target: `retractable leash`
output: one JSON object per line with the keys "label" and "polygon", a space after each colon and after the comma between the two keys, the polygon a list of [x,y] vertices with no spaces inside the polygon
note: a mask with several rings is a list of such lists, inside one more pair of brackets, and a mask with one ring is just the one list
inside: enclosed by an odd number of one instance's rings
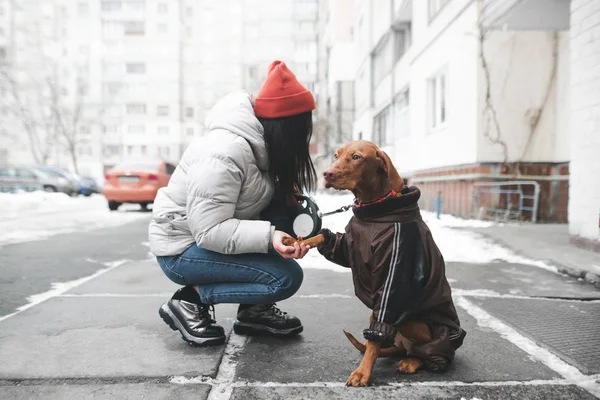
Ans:
{"label": "retractable leash", "polygon": [[353,207],[353,204],[341,207],[333,211],[322,213],[319,209],[315,201],[311,197],[302,195],[295,195],[296,199],[304,202],[299,213],[295,218],[293,222],[293,230],[296,236],[300,236],[304,239],[307,239],[316,235],[322,229],[322,218],[331,215],[347,211],[348,210]]}

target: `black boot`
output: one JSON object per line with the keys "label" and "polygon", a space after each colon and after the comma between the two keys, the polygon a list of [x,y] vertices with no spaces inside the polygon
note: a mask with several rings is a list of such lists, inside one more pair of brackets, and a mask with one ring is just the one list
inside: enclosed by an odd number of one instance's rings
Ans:
{"label": "black boot", "polygon": [[291,316],[277,308],[274,304],[256,305],[240,305],[237,315],[237,319],[233,326],[234,330],[237,334],[245,334],[249,335],[268,334],[275,336],[285,336],[285,337],[297,335],[303,331],[303,327],[300,321],[297,317]]}
{"label": "black boot", "polygon": [[[216,324],[214,317],[214,306],[201,303],[199,296],[195,289],[191,286],[186,286],[175,293],[171,299],[160,307],[159,314],[165,323],[173,330],[179,330],[182,336],[183,340],[192,345],[202,346],[219,345],[225,342],[225,335],[224,330],[221,326]],[[212,310],[213,316],[209,315]]]}

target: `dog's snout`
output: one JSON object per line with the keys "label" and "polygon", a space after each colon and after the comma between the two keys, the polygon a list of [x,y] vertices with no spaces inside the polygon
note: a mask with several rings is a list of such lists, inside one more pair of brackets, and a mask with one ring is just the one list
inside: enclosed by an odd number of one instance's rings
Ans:
{"label": "dog's snout", "polygon": [[332,180],[335,178],[335,174],[333,170],[329,169],[328,169],[323,172],[323,175],[326,180]]}

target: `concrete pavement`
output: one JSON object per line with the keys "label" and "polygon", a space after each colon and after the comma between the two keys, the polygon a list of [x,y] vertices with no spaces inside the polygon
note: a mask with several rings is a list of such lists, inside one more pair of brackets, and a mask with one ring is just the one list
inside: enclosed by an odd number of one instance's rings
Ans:
{"label": "concrete pavement", "polygon": [[[144,239],[144,224],[132,224],[130,236],[123,236],[122,248],[131,248],[131,253],[118,256],[132,261],[94,272],[90,279],[77,279],[66,290],[51,292],[45,299],[10,317],[0,317],[0,398],[25,399],[183,398],[206,399],[286,399],[290,398],[341,399],[433,398],[480,399],[593,399],[600,395],[600,375],[594,360],[594,347],[599,342],[600,294],[593,286],[531,266],[505,263],[480,264],[448,263],[447,268],[461,322],[468,334],[449,371],[443,375],[422,372],[412,376],[399,375],[394,372],[397,359],[377,360],[372,387],[366,388],[346,388],[343,383],[360,361],[360,354],[344,339],[342,328],[359,336],[368,319],[368,310],[355,298],[349,273],[306,268],[304,284],[298,294],[280,304],[284,310],[299,315],[306,330],[299,336],[288,340],[263,337],[248,338],[232,334],[225,346],[206,348],[189,347],[158,318],[158,307],[177,289],[163,275],[156,263],[137,247]],[[217,320],[230,332],[237,308],[232,305],[216,305]],[[72,236],[57,237],[58,241],[68,243]],[[8,254],[15,248],[6,246],[1,252]],[[576,312],[583,317],[565,321]],[[47,248],[47,257],[56,253]]]}

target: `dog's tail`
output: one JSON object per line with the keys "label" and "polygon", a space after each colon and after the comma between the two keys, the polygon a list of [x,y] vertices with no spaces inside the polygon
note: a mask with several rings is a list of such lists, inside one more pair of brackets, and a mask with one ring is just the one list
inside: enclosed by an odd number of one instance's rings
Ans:
{"label": "dog's tail", "polygon": [[[344,334],[355,348],[364,354],[366,350],[366,345],[360,342],[350,333],[343,329]],[[402,352],[402,349],[394,346],[386,348],[380,350],[378,357],[388,357]]]}

